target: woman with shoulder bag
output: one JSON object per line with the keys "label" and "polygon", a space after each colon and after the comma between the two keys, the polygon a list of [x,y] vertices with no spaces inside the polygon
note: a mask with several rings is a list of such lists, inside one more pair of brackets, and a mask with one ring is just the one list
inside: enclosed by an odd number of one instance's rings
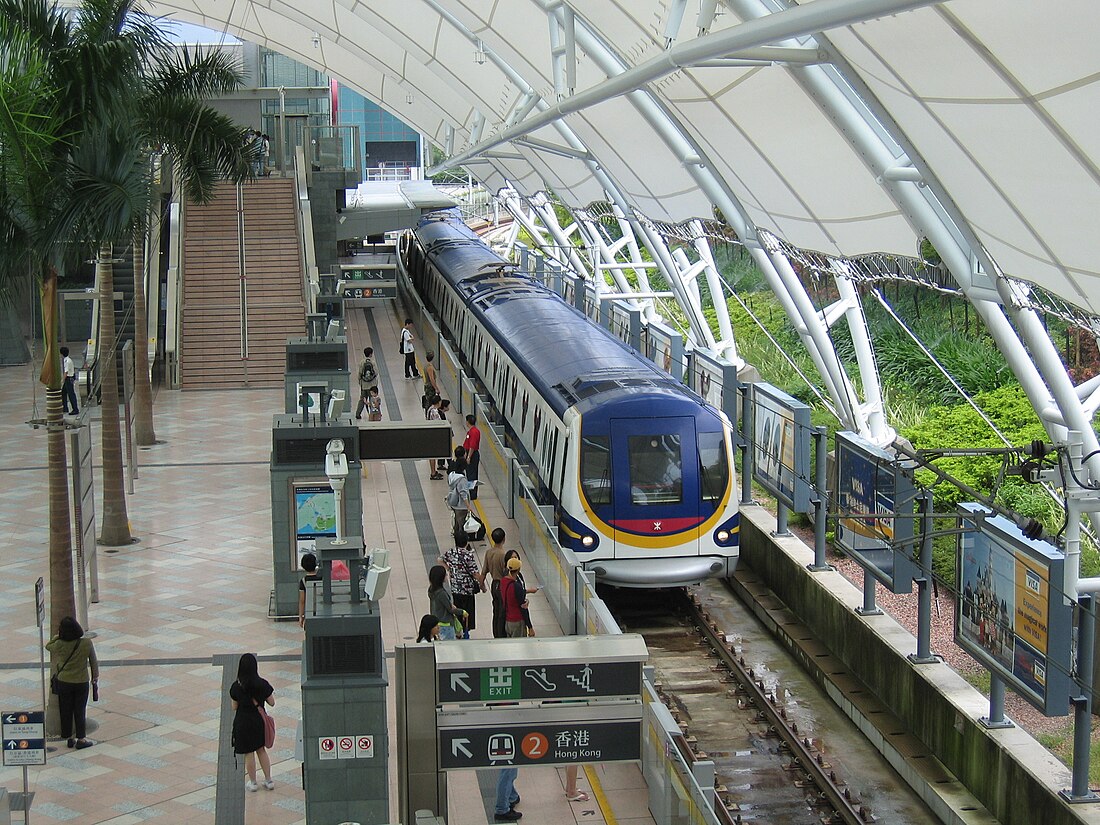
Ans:
{"label": "woman with shoulder bag", "polygon": [[75,618],[66,616],[59,621],[58,633],[44,646],[59,664],[51,677],[51,691],[58,696],[62,738],[67,739],[67,747],[81,749],[93,746],[96,742],[86,737],[86,711],[89,694],[89,673],[94,697],[98,702],[98,689],[99,667],[92,640],[84,638],[84,631]]}
{"label": "woman with shoulder bag", "polygon": [[273,744],[274,728],[273,723],[269,723],[264,705],[275,706],[272,685],[258,675],[257,659],[253,653],[244,653],[239,660],[237,679],[231,686],[229,694],[234,715],[232,730],[232,743],[235,754],[244,754],[247,779],[244,787],[252,793],[258,790],[256,779],[256,763],[258,759],[265,777],[262,784],[266,790],[274,790],[268,749]]}

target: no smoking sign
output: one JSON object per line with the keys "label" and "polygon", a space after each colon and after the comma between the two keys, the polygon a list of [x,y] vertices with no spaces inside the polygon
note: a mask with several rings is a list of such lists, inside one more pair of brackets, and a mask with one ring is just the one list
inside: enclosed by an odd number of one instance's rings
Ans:
{"label": "no smoking sign", "polygon": [[318,752],[320,760],[353,759],[374,758],[374,735],[360,734],[354,735],[325,736],[318,738]]}

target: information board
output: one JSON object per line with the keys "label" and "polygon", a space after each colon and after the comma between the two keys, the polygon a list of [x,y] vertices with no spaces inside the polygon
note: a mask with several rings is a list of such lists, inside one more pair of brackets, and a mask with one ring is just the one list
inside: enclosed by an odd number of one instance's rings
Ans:
{"label": "information board", "polygon": [[293,569],[299,569],[301,557],[306,553],[316,553],[316,539],[320,537],[336,538],[336,512],[335,493],[327,481],[318,481],[292,482],[292,516],[296,550],[293,560]]}
{"label": "information board", "polygon": [[752,388],[753,418],[753,478],[786,506],[799,513],[807,513],[811,510],[810,461],[810,408],[772,385],[765,383],[753,383]]}
{"label": "information board", "polygon": [[39,710],[27,711],[5,711],[0,716],[0,727],[3,755],[2,762],[4,766],[46,765],[46,741],[44,729],[44,711]]}
{"label": "information board", "polygon": [[960,591],[955,618],[955,641],[1028,701],[1050,717],[1068,714],[1070,691],[1072,605],[1066,604],[1061,591],[1065,560],[1060,550],[1046,542],[1027,539],[1016,525],[1004,517],[993,515],[979,504],[960,504],[957,580]]}
{"label": "information board", "polygon": [[844,431],[836,433],[837,496],[836,503],[838,517],[835,539],[837,545],[894,593],[909,593],[912,589],[912,581],[919,573],[913,556],[914,512],[915,489],[912,479],[901,469],[895,456],[878,448],[855,433]]}

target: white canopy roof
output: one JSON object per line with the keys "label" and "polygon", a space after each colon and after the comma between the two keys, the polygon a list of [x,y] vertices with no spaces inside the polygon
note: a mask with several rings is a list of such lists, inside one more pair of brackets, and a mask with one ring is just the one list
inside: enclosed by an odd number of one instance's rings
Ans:
{"label": "white canopy roof", "polygon": [[[933,210],[970,247],[988,252],[986,267],[1033,283],[1091,313],[1100,314],[1100,242],[1089,224],[1100,211],[1100,54],[1090,41],[1100,26],[1100,5],[1088,0],[1066,0],[1046,5],[986,0],[956,0],[752,44],[789,49],[773,64],[758,50],[708,54],[705,63],[666,70],[628,93],[598,99],[609,77],[678,56],[688,43],[699,55],[750,20],[784,8],[767,0],[725,0],[712,20],[706,19],[707,2],[574,0],[567,6],[555,0],[256,0],[166,0],[148,4],[151,11],[227,31],[321,69],[370,97],[443,147],[452,128],[456,155],[513,127],[518,115],[531,117],[561,104],[568,114],[527,134],[531,141],[485,145],[468,167],[490,188],[510,183],[524,195],[550,188],[570,207],[607,199],[605,181],[615,188],[613,198],[653,219],[674,222],[713,215],[718,200],[728,196],[745,222],[800,247],[848,257],[875,251],[914,256],[929,217],[898,195],[898,186],[921,187],[914,197],[934,198]],[[796,16],[813,12],[851,21],[888,0],[812,0],[795,7]],[[873,154],[853,136],[861,130],[876,134],[892,161]],[[846,116],[824,96],[826,87],[855,101]],[[571,111],[574,94],[589,95],[593,104]],[[895,9],[921,5],[897,0]]]}

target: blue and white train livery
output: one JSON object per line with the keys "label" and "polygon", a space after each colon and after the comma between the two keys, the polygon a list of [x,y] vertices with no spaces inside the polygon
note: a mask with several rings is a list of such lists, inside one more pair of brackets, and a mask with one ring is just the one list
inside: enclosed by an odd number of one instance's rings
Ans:
{"label": "blue and white train livery", "polygon": [[631,587],[678,586],[732,573],[737,561],[739,524],[730,422],[726,417],[545,287],[515,272],[463,224],[456,210],[444,210],[422,218],[405,253],[405,265],[421,297],[492,402],[498,420],[507,427],[517,449],[536,470],[546,501],[556,508],[560,541],[605,583]]}

